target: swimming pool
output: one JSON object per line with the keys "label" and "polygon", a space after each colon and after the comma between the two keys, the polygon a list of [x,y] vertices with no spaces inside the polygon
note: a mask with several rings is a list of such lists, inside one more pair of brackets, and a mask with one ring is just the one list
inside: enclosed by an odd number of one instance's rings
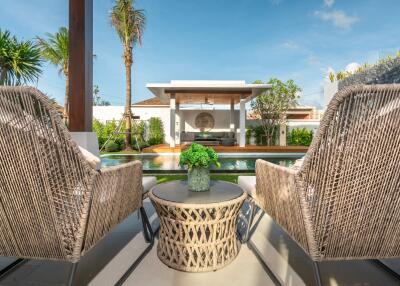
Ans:
{"label": "swimming pool", "polygon": [[[221,153],[219,156],[219,160],[221,164],[221,168],[212,167],[210,171],[217,173],[253,173],[255,170],[255,161],[258,159],[263,159],[273,163],[285,166],[291,166],[294,162],[296,160],[300,158],[305,154],[301,153],[254,153],[250,154],[242,153]],[[183,173],[187,171],[179,165],[179,154],[141,154],[139,155],[106,155],[102,156],[101,160],[104,167],[117,165],[136,160],[142,161],[144,173]]]}

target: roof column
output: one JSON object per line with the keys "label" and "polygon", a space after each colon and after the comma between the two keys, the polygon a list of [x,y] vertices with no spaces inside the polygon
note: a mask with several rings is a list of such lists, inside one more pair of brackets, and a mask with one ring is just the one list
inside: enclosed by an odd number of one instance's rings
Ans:
{"label": "roof column", "polygon": [[245,103],[246,105],[245,96],[241,95],[240,100],[240,111],[239,130],[239,147],[245,147],[245,135],[246,131],[245,128],[246,114]]}
{"label": "roof column", "polygon": [[176,118],[176,103],[175,94],[170,94],[170,134],[169,139],[170,147],[173,148],[175,147],[175,136]]}
{"label": "roof column", "polygon": [[180,107],[179,103],[176,103],[175,122],[175,135],[174,140],[175,138],[175,144],[178,145],[180,144],[180,140],[181,126],[181,118]]}
{"label": "roof column", "polygon": [[235,118],[234,105],[234,99],[235,98],[231,97],[230,106],[230,130],[231,132],[235,132],[235,120],[234,116]]}

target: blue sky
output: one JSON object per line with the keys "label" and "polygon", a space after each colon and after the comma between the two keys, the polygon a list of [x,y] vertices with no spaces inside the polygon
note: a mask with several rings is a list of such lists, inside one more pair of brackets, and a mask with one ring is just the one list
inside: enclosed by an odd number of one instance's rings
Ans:
{"label": "blue sky", "polygon": [[[293,79],[303,88],[302,104],[321,106],[323,102],[321,95],[321,86],[328,69],[340,70],[352,62],[374,62],[381,56],[393,53],[400,49],[400,23],[398,19],[399,5],[398,0],[201,0],[136,0],[136,7],[146,10],[147,22],[142,48],[136,47],[133,74],[133,102],[152,97],[144,85],[151,82],[168,82],[174,79],[244,80],[251,82],[257,79],[266,80],[271,77],[277,77],[284,80]],[[115,105],[123,105],[125,82],[121,45],[109,21],[108,16],[113,0],[94,0],[94,52],[97,56],[94,65],[94,84],[99,85],[101,96]],[[20,38],[29,39],[47,32],[55,32],[61,26],[68,26],[68,0],[17,0],[2,2],[0,13],[0,29],[7,29]],[[64,91],[64,80],[53,66],[45,64],[43,74],[38,83],[38,87],[62,103]]]}

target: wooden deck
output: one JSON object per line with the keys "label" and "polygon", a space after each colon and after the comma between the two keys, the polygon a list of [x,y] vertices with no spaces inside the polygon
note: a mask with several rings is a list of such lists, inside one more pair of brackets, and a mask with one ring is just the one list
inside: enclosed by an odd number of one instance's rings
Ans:
{"label": "wooden deck", "polygon": [[[248,145],[244,147],[234,146],[212,146],[216,152],[221,153],[257,153],[261,152],[274,153],[304,153],[308,151],[308,147],[300,146],[264,146]],[[180,153],[181,151],[186,149],[189,145],[185,144],[181,145],[177,145],[175,148],[171,148],[168,144],[159,144],[161,145],[156,145],[145,148],[141,151],[144,153]]]}

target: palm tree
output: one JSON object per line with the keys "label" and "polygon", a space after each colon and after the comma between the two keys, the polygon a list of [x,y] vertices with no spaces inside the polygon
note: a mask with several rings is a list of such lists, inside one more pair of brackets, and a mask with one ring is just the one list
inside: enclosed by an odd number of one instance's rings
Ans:
{"label": "palm tree", "polygon": [[0,31],[0,85],[19,85],[37,81],[41,73],[41,65],[40,50],[35,44],[30,41],[18,41],[15,36],[11,36],[9,31]]}
{"label": "palm tree", "polygon": [[58,31],[54,34],[46,33],[47,39],[37,37],[38,46],[40,47],[42,57],[49,62],[59,68],[59,73],[64,75],[66,82],[65,96],[64,103],[64,118],[66,123],[68,123],[68,112],[69,108],[68,103],[69,78],[68,74],[69,54],[69,38],[68,29],[65,27],[60,27]]}
{"label": "palm tree", "polygon": [[131,83],[132,78],[131,71],[133,60],[133,48],[137,43],[141,44],[141,38],[145,25],[145,20],[144,10],[138,10],[134,8],[134,0],[115,0],[115,4],[110,12],[111,24],[115,29],[123,45],[123,56],[125,65],[126,81],[126,93],[125,112],[124,116],[126,121],[125,128],[125,150],[131,150],[131,120],[132,116],[131,107],[132,98]]}

